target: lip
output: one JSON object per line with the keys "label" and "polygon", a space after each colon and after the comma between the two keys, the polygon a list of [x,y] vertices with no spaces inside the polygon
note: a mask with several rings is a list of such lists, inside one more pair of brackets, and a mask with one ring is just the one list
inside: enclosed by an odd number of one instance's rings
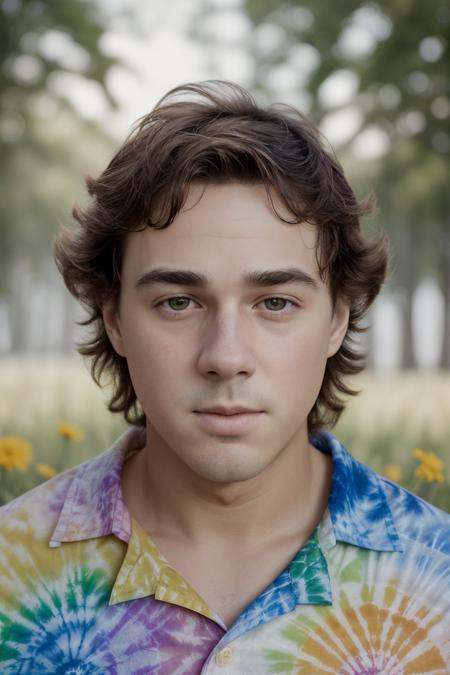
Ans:
{"label": "lip", "polygon": [[209,413],[223,415],[234,415],[242,413],[257,413],[262,411],[253,409],[243,406],[234,406],[228,407],[219,405],[205,408],[201,410],[197,410],[193,412],[200,413]]}
{"label": "lip", "polygon": [[202,427],[208,431],[221,435],[239,435],[252,429],[258,422],[264,413],[261,411],[244,412],[232,414],[224,414],[199,411],[194,411]]}

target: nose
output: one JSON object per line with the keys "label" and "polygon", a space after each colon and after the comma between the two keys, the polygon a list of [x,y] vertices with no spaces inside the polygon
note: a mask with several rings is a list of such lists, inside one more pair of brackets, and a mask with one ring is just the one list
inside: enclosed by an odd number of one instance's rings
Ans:
{"label": "nose", "polygon": [[237,375],[251,376],[255,369],[255,360],[253,352],[250,347],[251,341],[243,317],[236,311],[231,308],[212,317],[201,338],[198,365],[199,371],[206,376],[215,375],[222,379],[230,379]]}

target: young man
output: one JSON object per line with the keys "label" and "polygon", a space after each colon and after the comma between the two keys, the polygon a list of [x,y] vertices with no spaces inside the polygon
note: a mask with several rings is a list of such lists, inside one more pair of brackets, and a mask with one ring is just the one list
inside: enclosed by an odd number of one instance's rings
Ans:
{"label": "young man", "polygon": [[94,378],[107,373],[115,383],[109,409],[123,414],[131,426],[111,449],[18,498],[0,511],[0,669],[2,673],[234,674],[295,673],[445,673],[448,661],[448,516],[358,463],[329,431],[344,407],[340,396],[351,393],[343,378],[362,369],[362,360],[351,339],[385,278],[387,254],[386,240],[365,241],[358,222],[370,205],[358,204],[338,162],[323,149],[317,133],[297,111],[286,107],[259,108],[246,91],[227,82],[211,82],[175,88],[141,121],[98,180],[87,179],[92,202],[85,210],[74,209],[77,228],[60,232],[55,249],[57,263],[71,292],[88,308],[92,333],[80,351],[91,358]]}

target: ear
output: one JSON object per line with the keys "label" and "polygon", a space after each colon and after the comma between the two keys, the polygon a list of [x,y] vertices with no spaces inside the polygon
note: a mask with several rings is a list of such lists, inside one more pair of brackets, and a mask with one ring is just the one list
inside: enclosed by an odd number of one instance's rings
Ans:
{"label": "ear", "polygon": [[120,318],[117,307],[112,301],[109,301],[104,304],[102,308],[102,313],[104,325],[109,338],[114,349],[120,356],[126,356],[123,341]]}
{"label": "ear", "polygon": [[331,321],[329,342],[328,357],[333,356],[339,349],[343,341],[348,328],[350,309],[350,303],[344,297],[338,297],[336,301]]}

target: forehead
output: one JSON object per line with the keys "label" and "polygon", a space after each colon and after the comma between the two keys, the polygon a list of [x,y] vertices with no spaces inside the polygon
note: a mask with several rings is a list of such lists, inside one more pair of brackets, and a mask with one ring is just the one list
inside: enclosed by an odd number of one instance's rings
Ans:
{"label": "forehead", "polygon": [[[309,274],[319,280],[316,259],[316,228],[308,224],[291,224],[283,222],[274,211],[263,184],[226,183],[209,185],[195,184],[191,185],[185,204],[172,223],[164,229],[147,228],[129,235],[125,252],[124,273],[130,270],[141,272],[153,265],[188,267],[202,272],[212,279],[216,278],[222,282],[225,278],[229,281],[252,269],[300,266]],[[272,195],[273,203],[277,212],[286,220],[293,220],[293,216],[276,196]]]}

